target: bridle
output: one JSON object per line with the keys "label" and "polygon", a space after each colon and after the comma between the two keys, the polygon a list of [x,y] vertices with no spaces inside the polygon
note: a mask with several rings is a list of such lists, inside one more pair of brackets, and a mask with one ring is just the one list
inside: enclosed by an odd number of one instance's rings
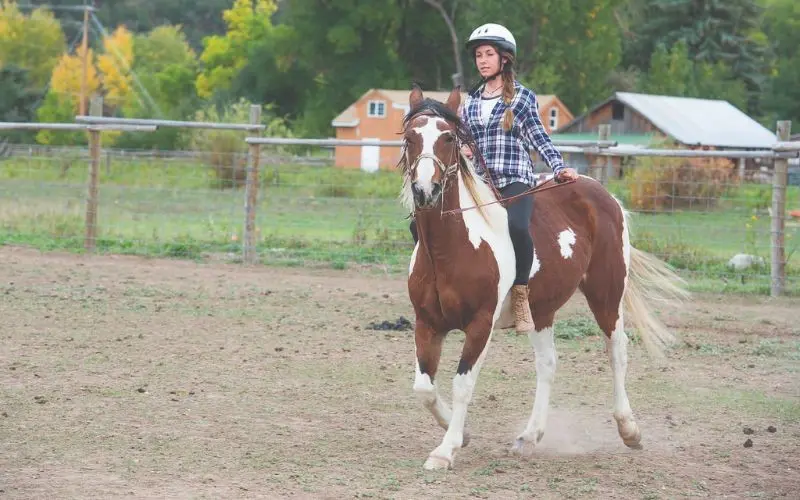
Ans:
{"label": "bridle", "polygon": [[[409,162],[407,147],[404,153],[409,176],[416,170],[420,161],[424,159],[430,159],[441,172],[441,196],[443,197],[447,187],[447,181],[458,170],[461,144],[460,140],[455,137],[456,157],[448,166],[437,156],[431,153],[420,153],[413,162]],[[425,211],[433,208],[425,208],[415,207],[415,211]],[[455,135],[451,130],[446,133],[456,136]],[[443,210],[443,203],[439,203],[441,204]]]}

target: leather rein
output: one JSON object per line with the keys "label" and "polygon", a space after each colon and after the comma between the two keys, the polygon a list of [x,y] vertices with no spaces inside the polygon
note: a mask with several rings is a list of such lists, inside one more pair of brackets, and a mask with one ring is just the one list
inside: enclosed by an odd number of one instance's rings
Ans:
{"label": "leather rein", "polygon": [[[499,192],[492,181],[491,174],[487,172],[486,179],[496,199],[495,201],[488,202],[468,207],[441,211],[441,215],[448,215],[457,214],[495,204],[500,202],[504,207],[508,201],[521,197],[574,183],[575,180],[556,181],[554,177],[537,184],[522,193],[505,198],[501,197]],[[459,169],[460,165],[458,159],[447,165],[434,154],[428,153],[422,153],[417,156],[413,163],[408,162],[408,150],[406,147],[405,154],[405,162],[409,170],[409,174],[415,170],[422,159],[429,159],[441,170],[443,179],[441,190],[441,196],[444,197],[446,190],[448,179]],[[456,149],[458,158],[465,161],[469,161],[461,151],[462,143],[456,136]],[[430,210],[433,208],[421,208],[415,207],[415,211],[423,211]],[[455,135],[452,131],[448,131],[447,134]]]}

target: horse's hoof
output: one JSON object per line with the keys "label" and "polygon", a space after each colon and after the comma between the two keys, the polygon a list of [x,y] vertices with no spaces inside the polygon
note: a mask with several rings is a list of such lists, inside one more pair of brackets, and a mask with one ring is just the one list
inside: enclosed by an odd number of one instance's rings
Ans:
{"label": "horse's hoof", "polygon": [[627,421],[629,422],[622,422],[618,424],[620,437],[622,438],[624,444],[629,448],[639,450],[643,449],[641,442],[642,435],[638,425],[634,422]]}
{"label": "horse's hoof", "polygon": [[637,428],[637,432],[634,437],[626,439],[627,438],[623,438],[623,442],[627,447],[632,449],[639,450],[643,449],[643,445],[641,443],[641,434]]}
{"label": "horse's hoof", "polygon": [[527,439],[523,435],[517,438],[511,448],[510,453],[521,456],[528,455],[532,453],[532,451],[526,451],[527,448],[534,448],[541,440],[545,431],[539,430],[536,434],[536,438],[535,442]]}
{"label": "horse's hoof", "polygon": [[643,449],[643,445],[639,442],[637,442],[623,441],[626,446],[632,449],[637,450],[641,450]]}
{"label": "horse's hoof", "polygon": [[445,457],[434,455],[430,455],[426,461],[424,465],[424,470],[447,470],[452,468],[452,461]]}
{"label": "horse's hoof", "polygon": [[465,432],[462,437],[462,441],[461,448],[465,448],[470,443],[471,439],[471,438],[470,434]]}
{"label": "horse's hoof", "polygon": [[525,455],[525,441],[521,438],[517,438],[509,450],[509,454],[521,456]]}

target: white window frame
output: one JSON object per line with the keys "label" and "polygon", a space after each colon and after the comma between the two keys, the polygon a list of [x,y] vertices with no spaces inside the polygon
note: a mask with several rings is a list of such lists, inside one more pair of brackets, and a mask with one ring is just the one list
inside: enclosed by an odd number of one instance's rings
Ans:
{"label": "white window frame", "polygon": [[549,111],[549,118],[548,122],[551,129],[552,130],[553,130],[557,129],[558,125],[558,108],[556,107],[552,107]]}
{"label": "white window frame", "polygon": [[[385,118],[387,115],[387,110],[386,101],[382,100],[370,100],[367,104],[367,116],[371,118]],[[374,106],[375,112],[373,112],[373,104]],[[377,111],[380,109],[382,112]]]}

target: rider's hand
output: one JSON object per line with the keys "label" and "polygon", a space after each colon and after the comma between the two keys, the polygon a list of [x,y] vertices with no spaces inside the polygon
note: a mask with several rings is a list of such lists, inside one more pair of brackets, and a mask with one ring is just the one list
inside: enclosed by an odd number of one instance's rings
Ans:
{"label": "rider's hand", "polygon": [[469,146],[465,144],[466,145],[462,145],[461,150],[464,155],[469,159],[473,159],[473,154],[472,150]]}
{"label": "rider's hand", "polygon": [[578,174],[576,170],[572,168],[566,168],[561,170],[555,179],[558,183],[567,181],[574,180],[578,179]]}

